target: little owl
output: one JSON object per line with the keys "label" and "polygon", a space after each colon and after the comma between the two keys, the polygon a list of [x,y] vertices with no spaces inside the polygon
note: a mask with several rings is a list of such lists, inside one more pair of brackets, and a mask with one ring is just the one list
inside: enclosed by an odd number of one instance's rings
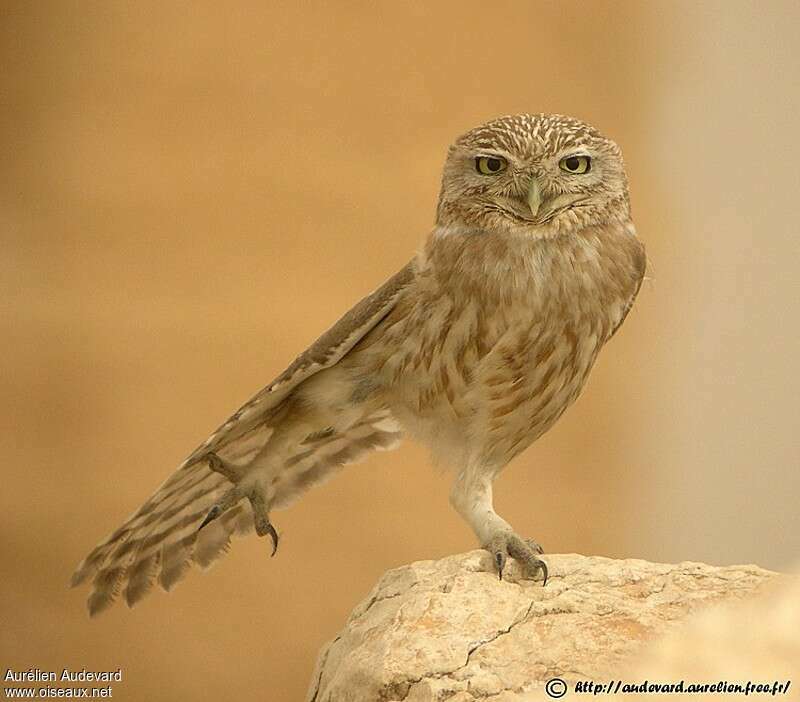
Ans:
{"label": "little owl", "polygon": [[288,505],[307,488],[370,451],[393,448],[405,432],[429,447],[435,459],[455,469],[450,501],[491,555],[500,578],[508,557],[518,560],[526,577],[548,576],[539,545],[518,535],[493,508],[492,483],[507,463],[550,428],[579,394],[600,349],[622,324],[638,292],[647,262],[630,217],[628,189],[620,148],[589,125],[570,117],[541,113],[502,117],[467,132],[450,147],[445,163],[435,225],[422,250],[400,271],[354,307],[279,376],[243,406],[202,444],[125,523],[90,553],[73,576],[73,585],[93,578],[88,607],[92,615],[110,605],[121,589],[129,606],[144,596],[155,579],[168,591],[193,562],[205,567],[227,550],[231,536],[254,529],[259,536],[270,535],[274,555],[279,537],[269,518],[273,509]]}

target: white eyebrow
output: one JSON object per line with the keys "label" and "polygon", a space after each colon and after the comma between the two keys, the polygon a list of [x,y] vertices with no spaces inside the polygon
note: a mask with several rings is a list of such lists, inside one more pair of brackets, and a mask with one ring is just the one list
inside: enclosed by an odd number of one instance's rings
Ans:
{"label": "white eyebrow", "polygon": [[514,157],[508,152],[501,149],[491,150],[482,149],[473,152],[474,157],[478,158],[483,157],[493,157],[500,156],[509,160]]}
{"label": "white eyebrow", "polygon": [[563,156],[579,156],[594,157],[597,153],[593,151],[584,146],[577,146],[570,148],[566,148],[558,152],[558,155]]}

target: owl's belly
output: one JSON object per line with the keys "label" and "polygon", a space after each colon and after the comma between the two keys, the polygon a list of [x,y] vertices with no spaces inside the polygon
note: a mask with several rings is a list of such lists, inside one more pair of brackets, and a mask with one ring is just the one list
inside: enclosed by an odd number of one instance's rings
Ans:
{"label": "owl's belly", "polygon": [[[580,320],[543,316],[548,322],[533,322],[527,314],[516,315],[511,319],[500,314],[478,330],[471,321],[471,312],[464,309],[463,316],[440,340],[425,362],[408,365],[400,383],[392,394],[392,410],[407,432],[428,446],[446,462],[478,459],[484,462],[504,464],[549,429],[579,394],[601,345],[600,330]],[[458,331],[465,329],[478,333],[463,335]]]}
{"label": "owl's belly", "polygon": [[476,412],[472,429],[478,439],[476,448],[485,462],[505,464],[549,429],[580,394],[602,344],[601,330],[587,321],[571,320],[561,324],[537,325],[531,330],[511,329],[486,357],[480,367],[472,394]]}

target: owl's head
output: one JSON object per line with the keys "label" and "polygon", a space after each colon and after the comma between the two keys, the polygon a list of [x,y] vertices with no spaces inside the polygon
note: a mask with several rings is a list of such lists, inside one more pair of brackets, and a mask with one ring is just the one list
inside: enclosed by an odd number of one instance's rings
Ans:
{"label": "owl's head", "polygon": [[627,180],[619,147],[588,124],[567,116],[542,114],[522,114],[493,120],[464,134],[450,147],[444,168],[436,225],[447,227],[512,230],[528,234],[557,233],[613,220],[627,220],[629,216]]}

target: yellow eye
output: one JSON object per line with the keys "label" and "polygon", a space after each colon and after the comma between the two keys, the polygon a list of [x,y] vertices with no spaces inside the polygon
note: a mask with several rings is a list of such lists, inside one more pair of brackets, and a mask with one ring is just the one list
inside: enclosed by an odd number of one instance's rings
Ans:
{"label": "yellow eye", "polygon": [[591,168],[591,159],[587,156],[569,156],[562,159],[559,164],[560,168],[565,171],[572,174],[583,174],[589,172]]}
{"label": "yellow eye", "polygon": [[501,157],[497,156],[480,156],[475,159],[476,171],[484,175],[495,175],[505,170],[507,166],[507,161]]}

